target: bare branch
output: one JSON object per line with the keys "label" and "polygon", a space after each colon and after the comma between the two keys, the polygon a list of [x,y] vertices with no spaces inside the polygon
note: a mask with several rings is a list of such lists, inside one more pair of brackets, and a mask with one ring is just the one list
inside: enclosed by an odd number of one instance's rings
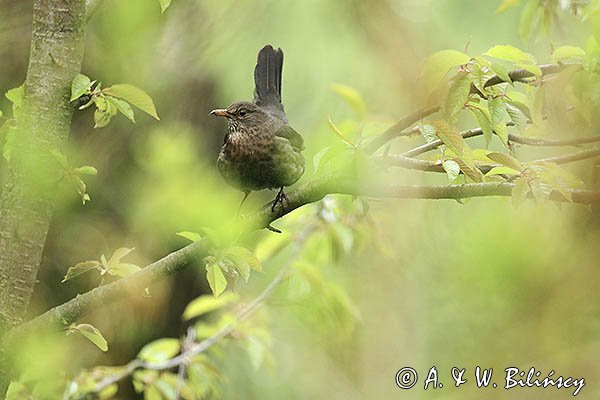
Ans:
{"label": "bare branch", "polygon": [[[520,69],[518,70],[510,71],[509,76],[513,82],[526,82],[526,79],[536,76],[529,71],[524,69]],[[565,69],[568,65],[564,64],[547,64],[545,65],[540,65],[539,67],[542,72],[542,76],[558,73]],[[507,83],[503,79],[496,75],[487,80],[483,87],[486,88],[503,83]]]}

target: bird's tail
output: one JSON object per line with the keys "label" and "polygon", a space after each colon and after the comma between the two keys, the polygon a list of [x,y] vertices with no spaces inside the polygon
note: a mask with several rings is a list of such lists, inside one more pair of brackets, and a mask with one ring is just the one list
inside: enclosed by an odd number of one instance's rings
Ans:
{"label": "bird's tail", "polygon": [[276,51],[271,45],[266,45],[258,52],[257,63],[254,70],[255,89],[254,96],[254,101],[258,106],[265,107],[273,106],[278,109],[283,109],[281,102],[281,88],[283,61],[283,52],[279,47]]}

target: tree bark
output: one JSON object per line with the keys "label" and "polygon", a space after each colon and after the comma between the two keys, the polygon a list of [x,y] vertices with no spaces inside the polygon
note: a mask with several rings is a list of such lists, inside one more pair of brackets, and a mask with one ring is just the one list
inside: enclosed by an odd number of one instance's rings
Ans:
{"label": "tree bark", "polygon": [[[11,158],[3,172],[0,199],[0,335],[23,320],[33,291],[54,206],[54,190],[58,177],[58,165],[51,154],[51,150],[60,150],[69,133],[72,116],[72,108],[69,103],[71,81],[80,70],[84,49],[86,18],[85,0],[33,0],[33,30],[28,69],[25,84],[24,104],[17,121],[18,128]],[[4,367],[0,369],[0,397],[4,396],[9,378]]]}

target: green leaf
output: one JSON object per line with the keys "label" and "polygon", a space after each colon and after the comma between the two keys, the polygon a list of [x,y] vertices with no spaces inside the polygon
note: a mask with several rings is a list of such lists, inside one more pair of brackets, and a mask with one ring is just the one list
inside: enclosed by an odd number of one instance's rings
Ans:
{"label": "green leaf", "polygon": [[512,79],[510,78],[508,70],[500,63],[496,62],[492,62],[491,64],[491,68],[495,74],[499,77],[505,82],[512,84]]}
{"label": "green leaf", "polygon": [[160,5],[161,9],[161,13],[164,13],[166,10],[170,5],[172,0],[159,0]]}
{"label": "green leaf", "polygon": [[85,175],[96,176],[98,172],[97,169],[91,166],[84,166],[73,169],[75,170],[73,171],[78,174]]}
{"label": "green leaf", "polygon": [[177,355],[180,351],[180,342],[178,339],[170,338],[162,338],[147,344],[142,348],[138,354],[138,358],[151,363],[159,363],[167,361]]}
{"label": "green leaf", "polygon": [[67,281],[84,273],[94,270],[101,270],[101,263],[97,261],[86,261],[77,264],[74,266],[69,268],[61,283],[63,283]]}
{"label": "green leaf", "polygon": [[182,231],[184,232],[179,232],[175,234],[186,239],[190,240],[191,242],[195,242],[200,241],[203,237],[201,234],[193,232],[187,231]]}
{"label": "green leaf", "polygon": [[501,97],[496,97],[494,98],[488,99],[488,109],[490,114],[492,126],[494,130],[505,146],[508,146],[508,134],[506,126],[507,114],[504,99]]}
{"label": "green leaf", "polygon": [[117,112],[117,108],[112,103],[107,101],[105,97],[99,96],[93,96],[94,101],[97,107],[94,113],[94,121],[95,123],[94,128],[100,128],[104,127],[108,125],[112,118]]}
{"label": "green leaf", "polygon": [[521,172],[508,167],[502,166],[498,167],[494,167],[487,172],[485,176],[504,175],[520,175]]}
{"label": "green leaf", "polygon": [[217,298],[212,295],[203,295],[190,302],[186,307],[183,313],[183,317],[186,321],[200,316],[207,313],[224,307],[238,300],[239,296],[233,292],[228,292]]}
{"label": "green leaf", "polygon": [[506,11],[511,8],[518,6],[521,0],[503,0],[501,5],[500,5],[496,11],[497,14],[500,14]]}
{"label": "green leaf", "polygon": [[86,338],[104,352],[108,351],[108,344],[106,340],[101,333],[97,328],[90,324],[80,324],[76,325],[71,325],[69,328],[69,332],[75,332],[80,334]]}
{"label": "green leaf", "polygon": [[119,248],[113,253],[107,264],[109,267],[117,264],[120,263],[122,258],[123,258],[132,252],[136,248]]}
{"label": "green leaf", "polygon": [[514,170],[521,171],[523,168],[522,164],[518,160],[511,156],[503,153],[492,152],[486,155],[490,160],[494,161],[502,165],[513,169]]}
{"label": "green leaf", "polygon": [[483,133],[486,142],[486,146],[488,146],[492,139],[493,135],[493,129],[488,111],[484,109],[477,107],[470,107],[470,110],[476,119]]}
{"label": "green leaf", "polygon": [[445,99],[443,107],[444,114],[448,117],[451,118],[461,110],[467,101],[470,91],[471,82],[469,73],[465,71],[459,71],[458,74],[451,79],[449,90]]}
{"label": "green leaf", "polygon": [[19,86],[19,87],[8,90],[5,95],[7,99],[11,101],[13,105],[13,117],[17,118],[17,111],[23,106],[24,96],[24,85]]}
{"label": "green leaf", "polygon": [[529,119],[522,110],[509,102],[505,102],[506,110],[511,120],[514,124],[517,129],[521,132],[526,129]]}
{"label": "green leaf", "polygon": [[525,200],[526,200],[529,193],[530,189],[529,185],[527,181],[524,177],[520,177],[514,181],[515,186],[512,191],[512,201],[514,206],[517,207]]}
{"label": "green leaf", "polygon": [[114,96],[122,99],[135,106],[158,120],[160,120],[155,108],[154,102],[148,94],[142,90],[130,84],[116,84],[107,89],[107,93]]}
{"label": "green leaf", "polygon": [[227,286],[227,282],[222,270],[217,263],[210,263],[206,265],[207,277],[208,282],[211,289],[215,297],[218,297],[224,291]]}
{"label": "green leaf", "polygon": [[436,129],[436,134],[441,141],[455,154],[462,157],[465,146],[464,138],[463,138],[455,127],[451,126],[445,121],[435,121],[433,124]]}
{"label": "green leaf", "polygon": [[496,58],[513,62],[519,64],[523,63],[530,64],[535,64],[535,59],[532,55],[525,52],[513,46],[507,45],[496,45],[489,49],[485,54],[485,55]]}
{"label": "green leaf", "polygon": [[134,264],[126,263],[120,263],[115,265],[110,266],[110,267],[107,271],[110,275],[122,277],[126,277],[142,269],[142,268]]}
{"label": "green leaf", "polygon": [[534,23],[536,19],[537,14],[540,0],[529,0],[525,6],[522,12],[520,20],[519,29],[519,35],[524,42],[527,42],[533,29]]}
{"label": "green leaf", "polygon": [[436,132],[436,128],[432,125],[427,124],[425,125],[419,125],[419,131],[424,138],[428,143],[430,143],[438,139]]}
{"label": "green leaf", "polygon": [[91,82],[90,78],[82,74],[77,74],[74,78],[72,82],[71,89],[71,96],[70,101],[77,99],[89,91],[92,82]]}
{"label": "green leaf", "polygon": [[459,175],[461,170],[459,164],[455,161],[450,159],[449,160],[445,160],[442,164],[445,171],[446,171],[449,183],[452,183]]}
{"label": "green leaf", "polygon": [[340,84],[332,84],[332,90],[346,101],[354,110],[360,118],[364,117],[366,113],[366,105],[363,98],[357,90],[349,86],[344,85]]}
{"label": "green leaf", "polygon": [[438,87],[441,82],[447,74],[450,69],[457,66],[467,64],[471,58],[466,54],[456,50],[448,50],[443,50],[435,53],[426,59],[423,68],[423,76],[425,80],[426,89],[428,94]]}
{"label": "green leaf", "polygon": [[144,391],[144,400],[164,400],[162,395],[158,388],[154,385],[149,385]]}
{"label": "green leaf", "polygon": [[483,182],[483,175],[481,171],[476,167],[472,161],[464,159],[455,158],[453,159],[459,166],[464,175],[468,177],[475,182]]}
{"label": "green leaf", "polygon": [[586,56],[586,52],[582,48],[573,46],[562,46],[555,49],[552,55],[553,63],[568,61],[572,61],[581,62]]}
{"label": "green leaf", "polygon": [[125,116],[132,122],[135,123],[134,111],[133,110],[130,105],[126,101],[110,96],[106,96],[106,99],[114,105],[117,109],[120,112]]}

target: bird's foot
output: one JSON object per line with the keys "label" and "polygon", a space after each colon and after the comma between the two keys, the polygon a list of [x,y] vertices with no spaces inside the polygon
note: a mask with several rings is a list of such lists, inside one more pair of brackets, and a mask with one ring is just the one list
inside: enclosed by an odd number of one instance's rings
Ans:
{"label": "bird's foot", "polygon": [[280,209],[280,213],[284,211],[285,206],[284,202],[289,205],[289,200],[287,196],[284,191],[284,187],[281,187],[274,200],[271,207],[271,212],[275,212],[275,210],[279,204]]}

